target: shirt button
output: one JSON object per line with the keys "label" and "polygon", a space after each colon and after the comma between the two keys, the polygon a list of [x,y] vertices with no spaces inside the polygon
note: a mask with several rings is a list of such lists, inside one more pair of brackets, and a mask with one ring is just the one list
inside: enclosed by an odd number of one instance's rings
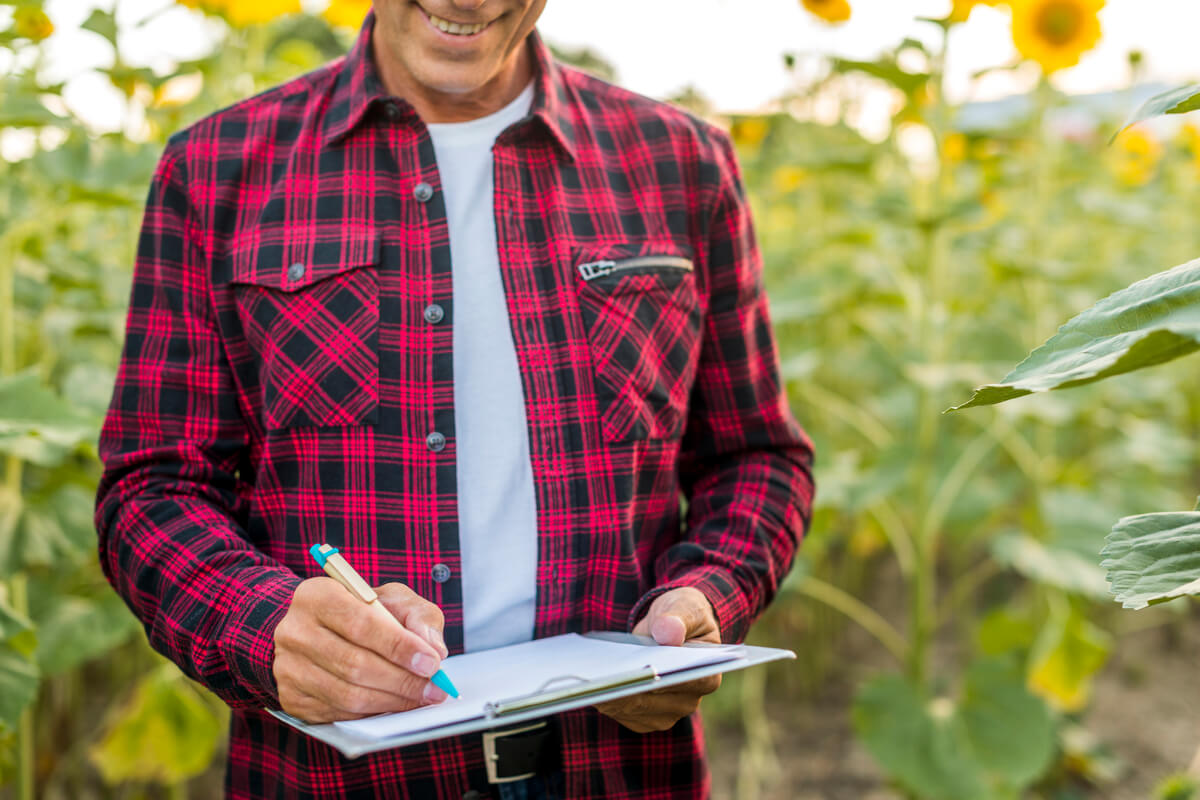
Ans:
{"label": "shirt button", "polygon": [[287,274],[290,281],[297,281],[304,277],[306,269],[304,264],[300,263],[294,263],[288,267]]}
{"label": "shirt button", "polygon": [[438,304],[430,304],[424,309],[423,316],[425,321],[431,324],[436,324],[443,320],[444,316],[444,310],[442,306]]}
{"label": "shirt button", "polygon": [[432,577],[435,582],[441,584],[447,582],[451,576],[451,569],[446,565],[438,562],[432,569]]}
{"label": "shirt button", "polygon": [[427,447],[432,451],[436,453],[444,449],[446,442],[444,435],[439,432],[435,431],[427,435],[426,440]]}
{"label": "shirt button", "polygon": [[384,104],[384,112],[386,117],[391,121],[398,121],[402,115],[402,112],[397,103],[390,101]]}
{"label": "shirt button", "polygon": [[433,189],[431,185],[425,182],[420,182],[414,188],[414,196],[419,202],[424,203],[430,200],[433,195]]}

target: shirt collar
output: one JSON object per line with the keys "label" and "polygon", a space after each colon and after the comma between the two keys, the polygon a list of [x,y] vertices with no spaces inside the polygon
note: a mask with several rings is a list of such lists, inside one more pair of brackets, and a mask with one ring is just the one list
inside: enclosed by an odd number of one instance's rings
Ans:
{"label": "shirt collar", "polygon": [[[352,49],[337,68],[337,75],[323,122],[324,144],[334,144],[356,127],[367,114],[373,104],[385,100],[388,96],[379,77],[372,55],[372,35],[376,16],[373,10],[368,13]],[[534,94],[530,115],[541,123],[572,161],[576,156],[576,138],[569,89],[564,83],[560,67],[535,29],[526,40],[534,59]],[[412,113],[411,105],[401,100],[400,104],[407,113]]]}

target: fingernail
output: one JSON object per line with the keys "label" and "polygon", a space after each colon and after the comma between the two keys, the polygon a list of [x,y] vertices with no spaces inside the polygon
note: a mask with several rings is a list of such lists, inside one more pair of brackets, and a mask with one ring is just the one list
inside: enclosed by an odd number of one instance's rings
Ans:
{"label": "fingernail", "polygon": [[437,660],[428,654],[418,652],[413,658],[412,663],[412,668],[415,673],[424,677],[430,677],[436,672],[438,665]]}
{"label": "fingernail", "polygon": [[438,703],[448,699],[448,694],[434,684],[430,683],[425,686],[423,694],[425,701],[431,703]]}

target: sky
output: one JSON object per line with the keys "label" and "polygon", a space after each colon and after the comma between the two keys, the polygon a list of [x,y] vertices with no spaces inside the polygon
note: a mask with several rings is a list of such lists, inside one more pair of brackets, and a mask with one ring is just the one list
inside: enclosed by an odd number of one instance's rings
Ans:
{"label": "sky", "polygon": [[[616,66],[620,84],[651,97],[668,97],[691,85],[723,112],[760,110],[788,89],[792,78],[783,67],[783,54],[790,52],[813,64],[815,53],[869,59],[907,37],[929,39],[930,26],[914,17],[944,15],[951,0],[850,0],[854,11],[850,23],[831,29],[804,11],[797,0],[549,0],[538,27],[546,40],[565,47],[589,47]],[[1145,55],[1145,79],[1180,83],[1200,77],[1200,65],[1195,62],[1194,32],[1200,29],[1200,3],[1195,0],[1109,0],[1101,15],[1103,42],[1076,67],[1055,76],[1059,87],[1074,93],[1120,88],[1129,84],[1128,51],[1139,48]],[[47,62],[52,78],[67,81],[66,103],[100,130],[116,126],[122,105],[114,90],[88,69],[112,59],[106,44],[96,36],[75,29],[95,6],[111,8],[114,0],[47,0],[45,7],[59,30],[47,43]],[[955,30],[947,66],[949,91],[955,99],[991,99],[1026,90],[1034,73],[1002,73],[974,81],[971,76],[980,70],[1009,63],[1015,58],[1005,12],[980,6],[969,22]],[[215,28],[185,8],[173,8],[121,43],[131,62],[166,70],[174,58],[186,59],[206,53],[215,39]],[[170,4],[170,0],[119,0],[119,19],[136,20]],[[304,0],[306,6],[322,6],[322,0]]]}

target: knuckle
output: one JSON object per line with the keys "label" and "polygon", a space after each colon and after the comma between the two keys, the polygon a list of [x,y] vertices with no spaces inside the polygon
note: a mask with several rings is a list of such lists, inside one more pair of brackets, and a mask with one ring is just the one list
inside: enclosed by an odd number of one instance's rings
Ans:
{"label": "knuckle", "polygon": [[339,667],[342,675],[349,681],[353,683],[359,683],[366,664],[363,651],[358,648],[348,648],[340,659]]}
{"label": "knuckle", "polygon": [[362,714],[369,713],[372,703],[371,695],[369,691],[357,686],[351,686],[343,691],[339,706],[346,711],[357,714]]}

